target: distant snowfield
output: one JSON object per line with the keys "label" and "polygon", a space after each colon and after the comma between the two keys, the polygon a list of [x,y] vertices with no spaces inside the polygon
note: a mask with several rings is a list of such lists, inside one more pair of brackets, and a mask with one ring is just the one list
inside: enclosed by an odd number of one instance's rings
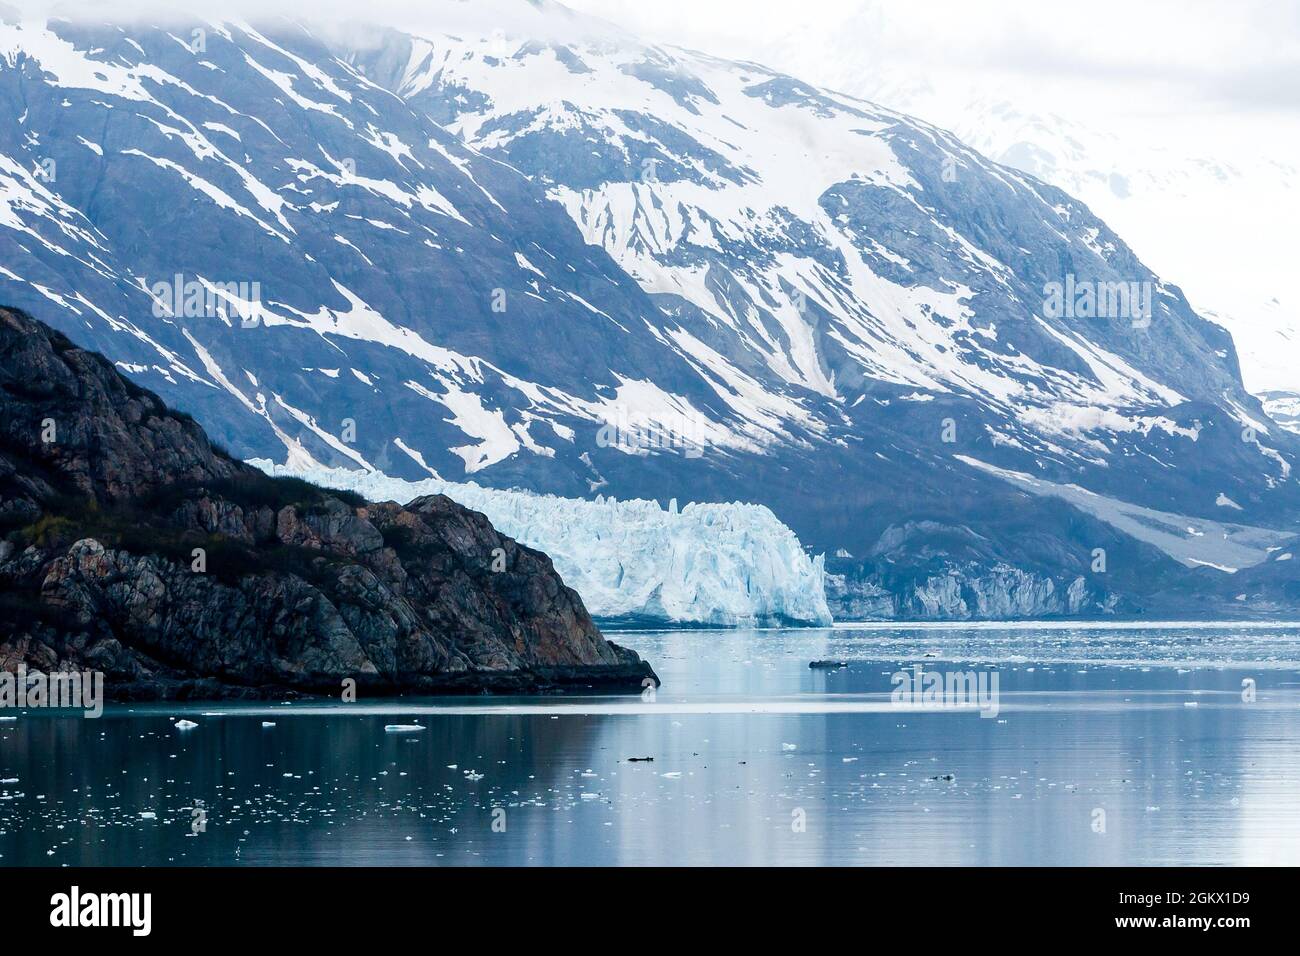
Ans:
{"label": "distant snowfield", "polygon": [[373,471],[290,467],[255,458],[249,463],[272,475],[298,477],[326,487],[356,491],[371,500],[407,502],[423,495],[442,494],[487,516],[499,531],[550,556],[566,585],[578,592],[589,612],[598,617],[719,626],[829,625],[832,621],[824,590],[823,556],[809,557],[794,534],[765,506],[741,503],[693,503],[679,509],[674,499],[665,510],[658,502],[645,500],[573,499],[438,480],[408,481]]}

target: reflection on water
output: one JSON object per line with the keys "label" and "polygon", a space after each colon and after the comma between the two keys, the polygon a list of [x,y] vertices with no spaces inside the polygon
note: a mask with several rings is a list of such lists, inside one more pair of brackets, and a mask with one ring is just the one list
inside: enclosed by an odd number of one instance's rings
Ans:
{"label": "reflection on water", "polygon": [[[99,721],[31,712],[0,723],[0,865],[285,864],[1216,864],[1300,863],[1300,627],[1087,628],[1048,626],[639,633],[616,636],[651,660],[665,683],[653,702],[632,698],[453,698],[332,704],[110,707]],[[921,662],[926,669],[997,671],[1000,708],[992,720],[971,711],[916,712],[891,706],[892,674]],[[846,661],[843,669],[809,669],[814,660]],[[390,724],[419,724],[422,732],[385,732]],[[182,716],[198,723],[188,731],[172,726]]]}

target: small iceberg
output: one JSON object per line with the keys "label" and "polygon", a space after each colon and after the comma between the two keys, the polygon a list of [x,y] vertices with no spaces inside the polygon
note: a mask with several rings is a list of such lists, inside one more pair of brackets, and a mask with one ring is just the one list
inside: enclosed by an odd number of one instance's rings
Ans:
{"label": "small iceberg", "polygon": [[384,727],[385,732],[390,733],[413,733],[422,731],[426,729],[424,725],[414,724],[389,724]]}
{"label": "small iceberg", "polygon": [[195,722],[187,719],[182,719],[175,722],[173,726],[179,730],[189,730],[197,727],[199,725]]}
{"label": "small iceberg", "polygon": [[270,728],[276,726],[276,722],[272,721],[261,721],[261,728]]}

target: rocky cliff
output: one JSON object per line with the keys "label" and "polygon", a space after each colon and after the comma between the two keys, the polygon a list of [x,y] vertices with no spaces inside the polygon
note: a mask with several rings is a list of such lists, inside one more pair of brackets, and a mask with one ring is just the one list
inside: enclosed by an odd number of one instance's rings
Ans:
{"label": "rocky cliff", "polygon": [[269,478],[216,448],[194,421],[120,375],[110,363],[18,310],[0,308],[0,669],[104,671],[108,692],[119,697],[259,696],[293,690],[336,694],[349,678],[365,693],[503,690],[569,685],[639,687],[655,674],[635,653],[604,640],[575,592],[564,586],[548,557],[496,532],[488,520],[443,496],[423,496],[404,506],[321,489],[301,480]]}
{"label": "rocky cliff", "polygon": [[1064,585],[1047,576],[1006,566],[990,568],[973,566],[946,568],[939,572],[900,581],[897,575],[874,573],[858,577],[850,573],[827,575],[827,599],[838,621],[902,620],[915,621],[1015,620],[1042,618],[1093,616],[1112,613],[1117,602],[1113,596],[1100,597],[1082,575]]}

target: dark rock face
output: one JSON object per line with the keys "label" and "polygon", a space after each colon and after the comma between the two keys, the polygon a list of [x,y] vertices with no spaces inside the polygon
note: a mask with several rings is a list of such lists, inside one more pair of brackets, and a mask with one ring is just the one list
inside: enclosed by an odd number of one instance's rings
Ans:
{"label": "dark rock face", "polygon": [[330,493],[303,482],[270,478],[215,449],[199,426],[119,375],[108,362],[20,312],[0,308],[0,599],[0,668],[102,670],[115,696],[257,696],[289,690],[338,693],[345,679],[381,693],[519,689],[566,685],[641,686],[654,672],[634,653],[604,640],[575,592],[563,585],[548,557],[497,533],[486,518],[438,495],[399,506]]}
{"label": "dark rock face", "polygon": [[911,576],[876,573],[859,577],[830,573],[827,580],[827,598],[836,619],[847,621],[886,620],[946,621],[957,620],[1010,620],[1040,618],[1090,616],[1115,613],[1117,601],[1113,596],[1100,599],[1082,575],[1063,585],[1051,577],[1006,566],[989,569],[974,565],[965,568],[947,567],[938,572]]}
{"label": "dark rock face", "polygon": [[1091,535],[1118,559],[1115,572],[1099,575],[1090,565],[1086,553],[1072,554],[1060,549],[1054,537],[1033,526],[1038,518],[1007,516],[1007,524],[1017,532],[1015,551],[964,524],[929,521],[904,521],[889,525],[866,554],[858,558],[834,556],[827,561],[826,597],[836,620],[991,620],[1138,615],[1147,609],[1124,596],[1141,588],[1124,569],[1137,567],[1149,580],[1146,591],[1166,580],[1176,580],[1183,571],[1172,561],[1147,546],[1137,546],[1105,528],[1095,528]]}

